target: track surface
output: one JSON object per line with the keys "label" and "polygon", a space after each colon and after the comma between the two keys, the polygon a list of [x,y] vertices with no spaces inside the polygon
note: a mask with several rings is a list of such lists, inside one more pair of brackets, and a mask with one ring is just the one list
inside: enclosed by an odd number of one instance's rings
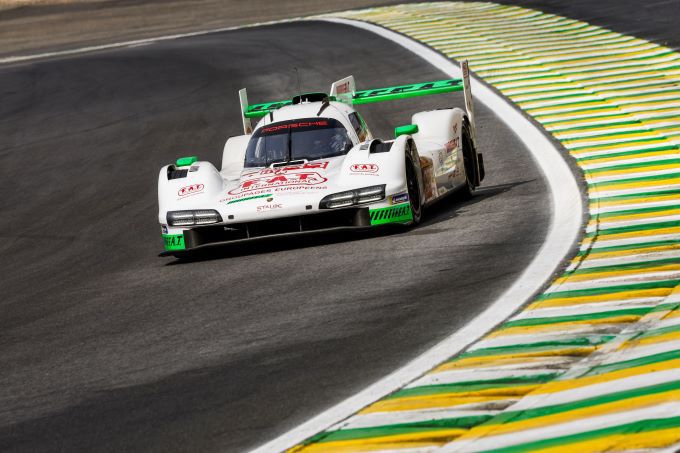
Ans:
{"label": "track surface", "polygon": [[[218,163],[225,136],[240,133],[236,90],[247,85],[252,101],[277,99],[295,91],[294,65],[301,69],[304,90],[326,89],[331,81],[352,72],[365,88],[442,77],[414,56],[370,34],[339,25],[305,23],[245,30],[0,69],[0,124],[2,175],[0,268],[4,292],[0,310],[0,451],[193,451],[240,450],[258,445],[379,379],[471,319],[508,286],[530,260],[546,232],[549,206],[541,176],[513,134],[478,105],[479,138],[489,173],[483,189],[470,203],[446,201],[428,213],[425,225],[410,231],[365,238],[299,239],[224,250],[216,259],[183,265],[155,257],[162,244],[156,220],[156,179],[159,166],[179,156],[194,153]],[[420,109],[463,102],[461,98],[444,96],[371,106],[362,110],[376,135],[389,135],[393,126],[408,123],[411,113]]]}

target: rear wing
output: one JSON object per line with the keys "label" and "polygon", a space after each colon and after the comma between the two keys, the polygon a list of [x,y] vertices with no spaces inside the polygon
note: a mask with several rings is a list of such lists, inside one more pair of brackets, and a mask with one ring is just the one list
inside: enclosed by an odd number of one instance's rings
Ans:
{"label": "rear wing", "polygon": [[[460,91],[464,91],[465,105],[470,123],[473,142],[475,138],[474,115],[467,60],[463,60],[461,65],[463,77],[459,79],[451,79],[364,90],[356,90],[354,76],[349,76],[332,83],[329,98],[350,105],[357,105],[401,99]],[[251,119],[263,117],[269,113],[284,106],[293,104],[293,100],[288,100],[248,105],[247,92],[245,88],[239,91],[239,95],[245,135],[252,133]]]}

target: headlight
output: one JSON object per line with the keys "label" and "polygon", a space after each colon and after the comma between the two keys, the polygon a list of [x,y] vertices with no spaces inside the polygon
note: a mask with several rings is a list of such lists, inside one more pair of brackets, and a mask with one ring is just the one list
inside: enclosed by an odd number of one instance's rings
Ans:
{"label": "headlight", "polygon": [[370,202],[379,201],[385,198],[385,185],[378,185],[332,194],[327,196],[322,199],[320,203],[320,208],[324,209],[341,208]]}
{"label": "headlight", "polygon": [[167,214],[167,223],[171,226],[183,226],[204,225],[222,222],[222,219],[219,213],[215,210],[185,210],[183,211],[169,211]]}

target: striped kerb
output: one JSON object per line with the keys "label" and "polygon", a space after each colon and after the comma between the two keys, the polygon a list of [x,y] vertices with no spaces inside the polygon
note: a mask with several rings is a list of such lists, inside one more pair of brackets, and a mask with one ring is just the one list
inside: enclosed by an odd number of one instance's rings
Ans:
{"label": "striped kerb", "polygon": [[403,34],[457,60],[467,59],[477,76],[500,91],[556,138],[581,168],[588,188],[590,218],[578,254],[561,277],[523,310],[461,354],[454,357],[394,393],[296,447],[294,451],[359,451],[396,450],[429,451],[448,444],[448,451],[604,451],[680,447],[680,172],[680,55],[671,49],[575,20],[519,7],[485,3],[441,3],[392,6],[335,14],[332,16],[371,22]]}

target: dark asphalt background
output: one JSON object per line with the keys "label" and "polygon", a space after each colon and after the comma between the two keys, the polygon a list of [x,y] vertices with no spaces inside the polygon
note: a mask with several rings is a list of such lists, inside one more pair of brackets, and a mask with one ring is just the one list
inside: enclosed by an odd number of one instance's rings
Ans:
{"label": "dark asphalt background", "polygon": [[[449,199],[427,213],[427,222],[417,229],[376,236],[287,241],[227,249],[211,260],[185,264],[155,257],[162,247],[157,217],[156,181],[160,166],[180,156],[195,154],[218,164],[226,136],[240,133],[237,89],[247,85],[251,102],[284,99],[297,91],[293,67],[300,68],[303,90],[327,90],[332,81],[352,73],[364,88],[440,79],[442,75],[413,55],[364,31],[326,23],[302,23],[231,32],[82,56],[0,68],[1,216],[0,270],[4,295],[0,304],[0,451],[235,451],[257,446],[378,380],[468,322],[508,287],[530,260],[544,238],[549,215],[546,187],[534,164],[512,133],[478,105],[480,148],[484,152],[488,177],[478,195],[466,204]],[[390,136],[394,126],[409,123],[411,114],[419,110],[462,103],[462,95],[443,95],[362,108],[376,136]]]}
{"label": "dark asphalt background", "polygon": [[[3,297],[0,301],[0,451],[237,451],[258,445],[377,380],[469,320],[508,285],[535,252],[546,229],[544,182],[513,136],[478,104],[480,135],[489,175],[480,194],[467,204],[448,200],[429,213],[424,226],[407,232],[359,239],[334,236],[326,240],[298,240],[227,249],[211,260],[181,266],[155,257],[162,245],[156,221],[157,168],[179,156],[196,153],[218,165],[225,137],[240,132],[236,90],[246,85],[253,102],[275,99],[296,91],[293,66],[300,67],[305,90],[326,89],[331,81],[352,72],[364,87],[440,78],[437,72],[409,54],[366,33],[332,24],[297,24],[219,34],[97,54],[0,68],[0,235],[0,267]],[[584,20],[679,48],[680,0],[645,1],[524,0],[510,2]],[[406,123],[413,111],[459,102],[455,95],[363,107],[362,111],[377,135],[389,135],[393,126]]]}

